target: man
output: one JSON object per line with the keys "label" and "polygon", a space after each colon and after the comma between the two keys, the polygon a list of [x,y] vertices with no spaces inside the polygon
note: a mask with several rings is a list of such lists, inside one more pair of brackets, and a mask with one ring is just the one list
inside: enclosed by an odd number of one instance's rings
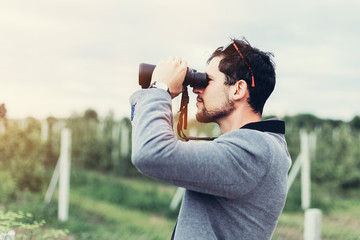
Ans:
{"label": "man", "polygon": [[247,41],[234,39],[227,48],[218,48],[209,59],[206,72],[210,81],[205,89],[196,88],[192,90],[197,96],[197,120],[201,122],[217,122],[223,134],[213,141],[182,142],[177,139],[172,126],[173,121],[171,99],[183,91],[183,83],[187,67],[186,62],[177,57],[172,57],[159,63],[152,74],[152,87],[136,92],[131,96],[133,132],[132,137],[132,163],[144,174],[168,182],[186,189],[173,235],[173,239],[238,239],[252,239],[257,240],[270,239],[285,202],[287,190],[287,175],[291,162],[284,136],[285,130],[283,122],[278,120],[261,121],[261,116],[265,102],[273,90],[275,83],[275,71],[270,55],[250,46]]}

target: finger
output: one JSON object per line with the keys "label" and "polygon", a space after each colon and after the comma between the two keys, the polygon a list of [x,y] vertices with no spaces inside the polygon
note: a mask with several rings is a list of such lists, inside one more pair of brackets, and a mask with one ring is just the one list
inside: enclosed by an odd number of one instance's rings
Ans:
{"label": "finger", "polygon": [[187,67],[188,66],[187,61],[183,60],[182,59],[181,65],[185,65]]}
{"label": "finger", "polygon": [[165,62],[166,61],[162,60],[158,62],[157,65],[161,65],[165,63]]}
{"label": "finger", "polygon": [[188,66],[186,61],[184,60],[182,60],[182,61],[179,66],[179,67],[185,71],[187,70]]}
{"label": "finger", "polygon": [[181,65],[182,59],[181,58],[177,56],[176,58],[175,56],[175,62],[180,63]]}
{"label": "finger", "polygon": [[190,72],[193,68],[189,66],[188,65],[187,61],[183,60],[183,61],[188,69],[189,69]]}
{"label": "finger", "polygon": [[175,61],[176,57],[174,56],[170,56],[168,59],[169,62],[174,61]]}

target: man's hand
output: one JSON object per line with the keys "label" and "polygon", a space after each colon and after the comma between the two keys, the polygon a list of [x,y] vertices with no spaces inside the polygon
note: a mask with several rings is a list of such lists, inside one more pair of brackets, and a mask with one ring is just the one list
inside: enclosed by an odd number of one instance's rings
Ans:
{"label": "man's hand", "polygon": [[187,64],[184,60],[183,62],[180,57],[169,57],[168,61],[163,61],[159,62],[153,72],[151,82],[158,81],[156,82],[161,82],[165,83],[168,87],[171,95],[172,97],[173,98],[177,96],[181,93],[183,92],[183,83],[187,70]]}

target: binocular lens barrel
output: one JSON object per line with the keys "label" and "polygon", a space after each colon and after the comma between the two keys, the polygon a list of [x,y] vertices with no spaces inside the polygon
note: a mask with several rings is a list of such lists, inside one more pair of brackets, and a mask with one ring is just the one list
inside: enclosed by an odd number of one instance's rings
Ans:
{"label": "binocular lens barrel", "polygon": [[[188,67],[187,72],[184,81],[183,85],[185,86],[190,85],[191,87],[200,88],[205,88],[208,84],[209,80],[206,73],[201,72],[197,72],[197,71],[193,69],[191,70],[190,71]],[[139,85],[144,89],[149,87],[151,80],[152,74],[156,66],[151,64],[141,63],[139,67]]]}

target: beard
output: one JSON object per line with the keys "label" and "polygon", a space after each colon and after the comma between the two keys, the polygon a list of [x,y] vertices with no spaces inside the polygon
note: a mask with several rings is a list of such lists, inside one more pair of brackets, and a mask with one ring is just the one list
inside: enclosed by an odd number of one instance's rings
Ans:
{"label": "beard", "polygon": [[196,113],[196,117],[197,121],[204,123],[216,122],[220,119],[227,116],[233,111],[234,107],[234,103],[228,99],[223,103],[223,106],[217,108],[211,109],[207,109],[203,101],[202,104],[203,106],[201,110]]}

